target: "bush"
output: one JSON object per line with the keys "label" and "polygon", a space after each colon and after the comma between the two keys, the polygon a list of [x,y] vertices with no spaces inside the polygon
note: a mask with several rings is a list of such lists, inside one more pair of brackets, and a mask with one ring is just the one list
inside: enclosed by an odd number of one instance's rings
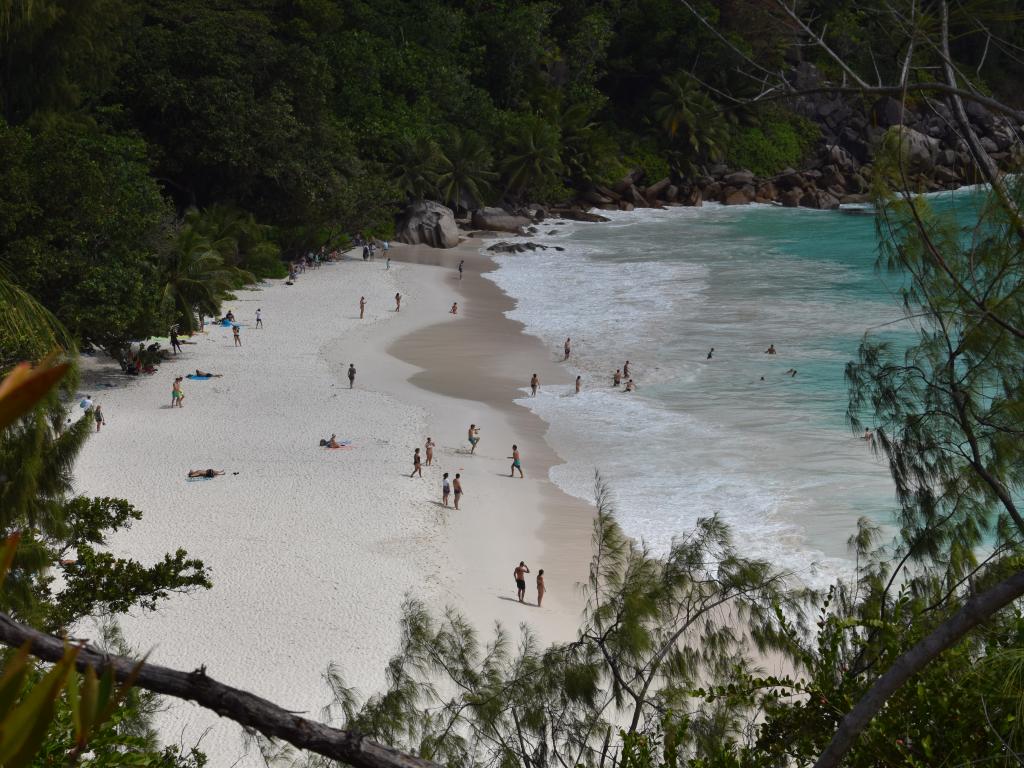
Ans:
{"label": "bush", "polygon": [[810,153],[820,138],[820,131],[814,123],[797,115],[783,113],[764,119],[759,127],[746,127],[737,129],[731,138],[725,155],[730,166],[747,169],[761,176],[773,175],[787,167],[798,167]]}

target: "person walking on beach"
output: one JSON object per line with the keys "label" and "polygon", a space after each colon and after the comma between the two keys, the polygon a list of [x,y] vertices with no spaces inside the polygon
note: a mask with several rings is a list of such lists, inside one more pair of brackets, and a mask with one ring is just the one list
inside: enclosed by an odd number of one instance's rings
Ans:
{"label": "person walking on beach", "polygon": [[534,397],[536,396],[539,386],[540,382],[537,373],[533,373],[530,382],[531,392],[531,396]]}
{"label": "person walking on beach", "polygon": [[354,365],[350,363],[348,371],[348,379],[350,383],[350,389],[354,388],[354,382],[356,375],[356,369]]}
{"label": "person walking on beach", "polygon": [[564,356],[563,361],[567,361],[569,359],[571,350],[571,339],[567,337],[564,344]]}
{"label": "person walking on beach", "polygon": [[259,307],[256,311],[256,323],[255,328],[263,328],[262,315],[262,311]]}
{"label": "person walking on beach", "polygon": [[366,303],[365,296],[361,296],[359,302],[359,310],[360,312],[359,319],[364,319],[364,314]]}
{"label": "person walking on beach", "polygon": [[102,412],[102,405],[96,405],[94,411],[94,415],[96,426],[96,433],[100,432],[101,426],[105,424],[105,419]]}
{"label": "person walking on beach", "polygon": [[581,377],[579,374],[576,378],[575,383],[575,390],[576,394],[579,394],[581,390]]}
{"label": "person walking on beach", "polygon": [[513,462],[511,468],[510,477],[514,477],[515,470],[518,470],[522,479],[524,477],[521,466],[521,460],[517,445],[513,444],[513,452],[511,458]]}
{"label": "person walking on beach", "polygon": [[413,461],[414,467],[412,473],[410,474],[410,478],[418,474],[422,479],[421,460],[420,449],[417,447],[414,451]]}
{"label": "person walking on beach", "polygon": [[401,294],[398,292],[396,292],[395,297],[396,307],[395,311],[398,312],[400,311],[401,299]]}
{"label": "person walking on beach", "polygon": [[457,315],[458,309],[458,307],[457,302],[453,302],[452,306],[450,310],[450,314],[455,315]]}
{"label": "person walking on beach", "polygon": [[387,256],[386,261],[386,270],[390,270],[390,265],[391,261],[390,256]]}
{"label": "person walking on beach", "polygon": [[459,502],[463,493],[461,481],[461,475],[457,473],[453,481],[452,485],[454,493],[454,508],[459,511]]}
{"label": "person walking on beach", "polygon": [[234,341],[234,345],[237,347],[241,347],[242,345],[240,338],[240,328],[237,324],[232,326],[232,329]]}
{"label": "person walking on beach", "polygon": [[617,388],[621,385],[622,374],[620,369],[616,369],[615,373],[613,375],[613,387]]}
{"label": "person walking on beach", "polygon": [[773,355],[777,354],[776,350],[773,344],[770,344],[768,348],[765,352],[765,354]]}
{"label": "person walking on beach", "polygon": [[479,432],[480,431],[475,424],[470,424],[468,431],[468,437],[471,448],[471,454],[475,453],[475,449],[480,441]]}
{"label": "person walking on beach", "polygon": [[177,354],[182,351],[182,350],[176,326],[172,326],[170,330],[170,340],[172,347],[173,354]]}
{"label": "person walking on beach", "polygon": [[425,445],[426,466],[432,466],[433,450],[435,444],[432,440],[432,438],[428,436]]}
{"label": "person walking on beach", "polygon": [[90,395],[86,395],[80,402],[80,406],[83,411],[87,411],[93,407],[93,402]]}
{"label": "person walking on beach", "polygon": [[542,600],[546,590],[544,578],[544,569],[540,569],[536,578],[537,590],[537,606],[541,608]]}
{"label": "person walking on beach", "polygon": [[448,478],[449,478],[449,473],[445,472],[442,479],[442,498],[443,506],[447,508],[450,492],[451,490]]}
{"label": "person walking on beach", "polygon": [[459,280],[461,281],[463,277],[464,263],[465,259],[461,260],[460,261],[458,267],[459,276]]}
{"label": "person walking on beach", "polygon": [[631,361],[627,360],[624,365],[622,370],[622,374],[624,378],[629,379],[630,375],[630,362]]}
{"label": "person walking on beach", "polygon": [[514,568],[514,577],[517,588],[517,594],[519,602],[523,603],[524,601],[526,587],[525,574],[530,572],[524,561],[520,561],[519,565]]}

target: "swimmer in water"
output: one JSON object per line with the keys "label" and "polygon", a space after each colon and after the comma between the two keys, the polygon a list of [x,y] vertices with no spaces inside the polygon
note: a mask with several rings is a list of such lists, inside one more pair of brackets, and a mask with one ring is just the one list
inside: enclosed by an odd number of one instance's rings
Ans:
{"label": "swimmer in water", "polygon": [[770,344],[768,349],[765,352],[765,354],[773,355],[777,354],[776,350],[773,344]]}
{"label": "swimmer in water", "polygon": [[713,356],[714,350],[713,346],[708,351],[706,359],[711,360]]}
{"label": "swimmer in water", "polygon": [[785,375],[789,375],[794,378],[797,374],[797,370],[792,368],[785,371]]}

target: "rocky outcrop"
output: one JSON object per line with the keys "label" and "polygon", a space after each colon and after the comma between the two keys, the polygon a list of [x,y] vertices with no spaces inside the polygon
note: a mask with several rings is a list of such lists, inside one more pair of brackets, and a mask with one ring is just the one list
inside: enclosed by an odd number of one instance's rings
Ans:
{"label": "rocky outcrop", "polygon": [[432,201],[420,201],[407,207],[396,224],[395,240],[407,244],[423,244],[437,248],[452,248],[459,244],[459,231],[452,210],[442,204]]}
{"label": "rocky outcrop", "polygon": [[473,211],[471,221],[474,228],[485,230],[518,233],[524,228],[532,223],[532,219],[526,216],[516,215],[498,207],[486,207]]}
{"label": "rocky outcrop", "polygon": [[543,251],[548,250],[562,251],[565,249],[560,246],[548,246],[541,244],[532,242],[518,243],[511,243],[503,241],[490,246],[486,250],[490,252],[501,253],[518,253],[539,250]]}

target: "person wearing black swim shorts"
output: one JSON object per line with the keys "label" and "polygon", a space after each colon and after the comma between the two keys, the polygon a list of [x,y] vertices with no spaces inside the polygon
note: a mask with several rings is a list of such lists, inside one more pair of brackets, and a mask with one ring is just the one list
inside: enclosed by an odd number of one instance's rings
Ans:
{"label": "person wearing black swim shorts", "polygon": [[514,570],[514,577],[516,582],[518,598],[519,602],[524,602],[525,593],[526,587],[525,574],[530,572],[524,561],[520,561],[519,565]]}

